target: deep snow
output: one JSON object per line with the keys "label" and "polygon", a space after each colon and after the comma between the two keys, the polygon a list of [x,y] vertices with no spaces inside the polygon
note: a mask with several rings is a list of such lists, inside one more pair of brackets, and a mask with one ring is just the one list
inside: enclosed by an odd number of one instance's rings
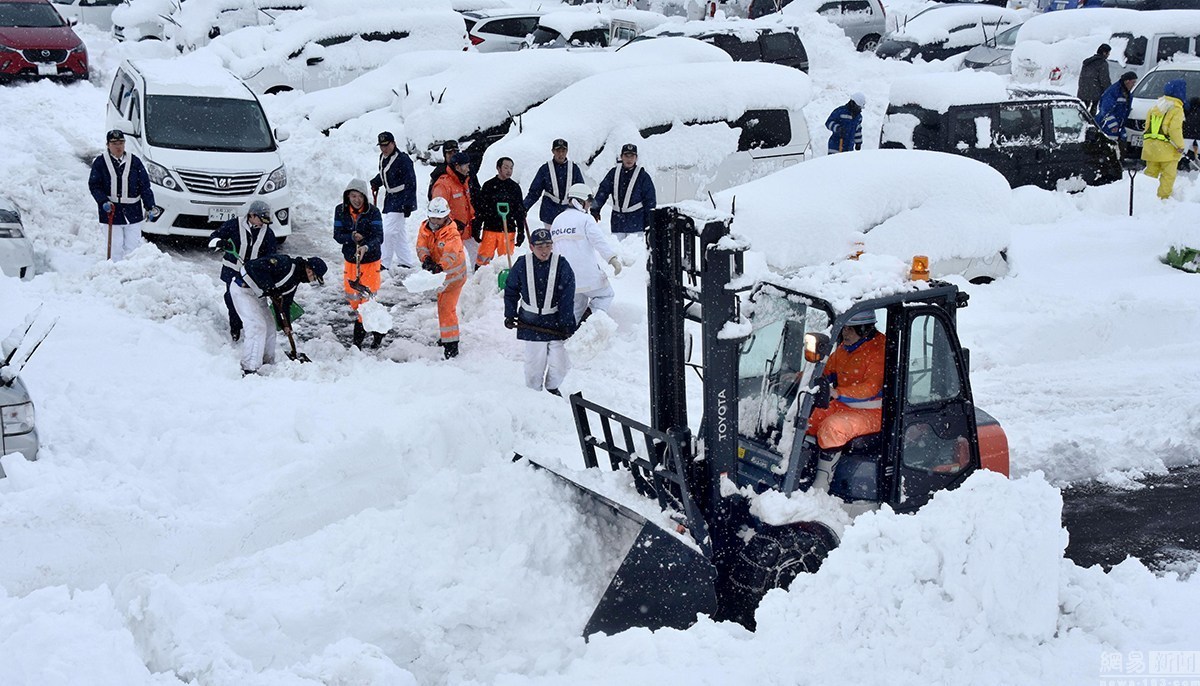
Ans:
{"label": "deep snow", "polygon": [[[43,451],[37,463],[6,455],[0,494],[0,678],[1,684],[174,684],[640,683],[1095,684],[1112,657],[1192,648],[1200,629],[1200,576],[1155,575],[1134,559],[1106,572],[1066,561],[1057,484],[1100,477],[1115,481],[1200,461],[1195,362],[1200,355],[1199,281],[1156,260],[1174,242],[1198,243],[1200,184],[1181,176],[1175,200],[1158,203],[1151,180],[1138,179],[1135,218],[1128,218],[1125,183],[1069,195],[1025,188],[1012,191],[1008,214],[1012,276],[971,291],[971,305],[960,314],[960,335],[971,351],[975,400],[1003,423],[1012,447],[1013,480],[982,473],[910,517],[882,511],[856,519],[822,570],[768,596],[758,614],[759,632],[704,620],[688,631],[634,631],[585,643],[577,636],[599,591],[618,532],[595,529],[567,490],[509,459],[516,452],[578,464],[578,445],[565,402],[522,387],[520,349],[503,324],[493,268],[475,277],[463,293],[463,355],[447,364],[434,346],[433,304],[415,295],[397,316],[416,340],[391,339],[378,357],[347,349],[330,326],[350,328],[335,278],[321,290],[302,288],[300,302],[337,311],[298,324],[311,364],[280,363],[267,376],[242,379],[224,328],[217,260],[195,249],[144,247],[125,263],[107,265],[86,187],[87,164],[100,150],[107,83],[121,54],[154,54],[162,45],[115,46],[84,28],[96,71],[93,83],[66,87],[40,82],[0,89],[6,132],[0,186],[23,210],[42,274],[30,282],[0,280],[0,334],[40,303],[61,321],[23,373],[37,404]],[[626,242],[612,315],[589,324],[572,343],[573,367],[566,386],[633,417],[647,416],[643,248]],[[328,221],[346,179],[372,169],[378,113],[330,132],[300,123],[283,147],[297,201],[290,251],[336,255]],[[874,147],[891,78],[949,66],[887,64],[853,52],[844,39],[810,45],[814,101],[805,109],[812,130],[855,89],[868,93],[866,147]],[[902,259],[870,253],[864,261],[812,267],[806,278],[829,284],[903,272]],[[264,99],[274,122],[303,96],[285,94]],[[796,187],[780,205],[824,202]]]}

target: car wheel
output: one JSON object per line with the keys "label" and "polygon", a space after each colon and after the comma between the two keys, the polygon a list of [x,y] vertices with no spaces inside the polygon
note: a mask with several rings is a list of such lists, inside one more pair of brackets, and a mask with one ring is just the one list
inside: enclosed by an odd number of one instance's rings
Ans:
{"label": "car wheel", "polygon": [[863,37],[857,48],[859,52],[874,52],[878,45],[880,40],[880,36],[875,34],[870,34]]}

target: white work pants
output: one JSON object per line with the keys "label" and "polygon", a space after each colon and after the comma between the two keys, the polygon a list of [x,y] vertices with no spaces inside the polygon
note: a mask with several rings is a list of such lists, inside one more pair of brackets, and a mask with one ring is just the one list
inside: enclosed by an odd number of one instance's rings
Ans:
{"label": "white work pants", "polygon": [[557,390],[569,370],[570,366],[564,340],[553,341],[525,341],[525,372],[526,386],[534,390],[542,390],[544,381],[545,388]]}
{"label": "white work pants", "polygon": [[250,289],[233,284],[230,289],[230,294],[237,312],[243,323],[243,329],[241,341],[241,366],[243,371],[256,372],[264,364],[274,364],[276,359],[276,330],[274,321],[265,298],[256,297]]}
{"label": "white work pants", "polygon": [[[112,225],[112,237],[111,260],[115,262],[125,259],[129,253],[141,245],[143,241],[141,234],[142,221],[137,223],[120,225],[116,224]],[[100,224],[101,232],[107,247],[108,235],[108,224],[105,222]]]}
{"label": "white work pants", "polygon": [[587,292],[576,292],[574,299],[574,314],[576,323],[578,323],[585,310],[589,307],[594,311],[607,311],[615,295],[611,285],[606,283],[602,288]]}
{"label": "white work pants", "polygon": [[383,236],[382,253],[382,266],[388,269],[399,267],[413,268],[419,265],[415,251],[415,240],[411,240],[406,232],[406,218],[402,212],[389,212],[382,215]]}

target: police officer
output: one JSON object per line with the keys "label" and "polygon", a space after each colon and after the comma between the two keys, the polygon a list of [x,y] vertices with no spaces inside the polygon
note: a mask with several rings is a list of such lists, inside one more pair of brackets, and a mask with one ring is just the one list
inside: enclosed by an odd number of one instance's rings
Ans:
{"label": "police officer", "polygon": [[404,269],[415,268],[418,263],[415,252],[415,240],[410,240],[406,232],[406,219],[416,208],[416,182],[413,162],[408,155],[397,148],[393,134],[387,130],[378,134],[379,160],[379,172],[370,182],[372,190],[376,194],[381,188],[384,193],[383,204],[376,203],[382,212],[383,239],[381,265],[385,270],[397,267]]}
{"label": "police officer", "polygon": [[274,304],[280,327],[287,333],[291,332],[290,311],[298,285],[305,282],[323,284],[323,277],[327,272],[327,265],[319,257],[303,258],[277,254],[244,262],[237,287],[231,290],[234,303],[245,327],[245,332],[241,342],[241,367],[244,375],[257,373],[263,364],[274,364],[276,357],[276,321],[271,317],[269,305]]}
{"label": "police officer", "polygon": [[505,324],[508,329],[517,329],[517,339],[525,342],[524,360],[526,386],[534,390],[545,390],[555,395],[561,395],[559,388],[569,368],[569,361],[564,342],[575,330],[573,304],[575,287],[574,274],[569,262],[553,251],[554,241],[548,229],[540,228],[530,233],[531,254],[523,255],[514,262],[504,289]]}
{"label": "police officer", "polygon": [[545,228],[550,228],[558,215],[568,207],[567,191],[574,185],[584,181],[583,174],[575,163],[568,160],[568,145],[564,139],[555,139],[552,144],[552,159],[539,167],[524,201],[526,212],[541,199],[539,217]]}
{"label": "police officer", "polygon": [[636,144],[628,143],[622,147],[619,164],[609,171],[600,184],[591,207],[591,215],[599,222],[602,207],[611,195],[614,201],[614,206],[610,221],[611,232],[621,238],[631,235],[643,233],[646,229],[652,212],[656,206],[656,193],[651,175],[638,165],[638,150]]}
{"label": "police officer", "polygon": [[271,227],[272,219],[271,209],[268,203],[262,200],[254,200],[249,206],[243,220],[235,218],[228,221],[210,235],[209,247],[224,250],[222,268],[220,276],[226,287],[224,301],[228,310],[231,337],[236,343],[240,338],[244,326],[231,299],[231,289],[235,280],[239,278],[243,262],[272,255],[278,252],[278,241]]}
{"label": "police officer", "polygon": [[108,259],[120,261],[141,244],[141,230],[143,219],[147,216],[152,223],[161,215],[162,209],[156,206],[148,175],[142,162],[138,157],[125,151],[125,134],[115,129],[106,133],[106,152],[94,159],[89,178],[89,189],[98,206],[100,227],[108,232],[108,239],[111,244]]}

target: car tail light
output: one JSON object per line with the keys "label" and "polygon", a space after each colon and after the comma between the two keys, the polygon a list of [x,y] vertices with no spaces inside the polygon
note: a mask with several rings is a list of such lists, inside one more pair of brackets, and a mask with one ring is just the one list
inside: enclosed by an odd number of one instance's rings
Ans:
{"label": "car tail light", "polygon": [[484,39],[480,37],[475,35],[470,35],[470,41],[472,45],[476,46],[484,42]]}
{"label": "car tail light", "polygon": [[3,435],[8,436],[18,435],[32,431],[34,427],[34,408],[31,401],[19,404],[0,407],[0,424],[3,428]]}

